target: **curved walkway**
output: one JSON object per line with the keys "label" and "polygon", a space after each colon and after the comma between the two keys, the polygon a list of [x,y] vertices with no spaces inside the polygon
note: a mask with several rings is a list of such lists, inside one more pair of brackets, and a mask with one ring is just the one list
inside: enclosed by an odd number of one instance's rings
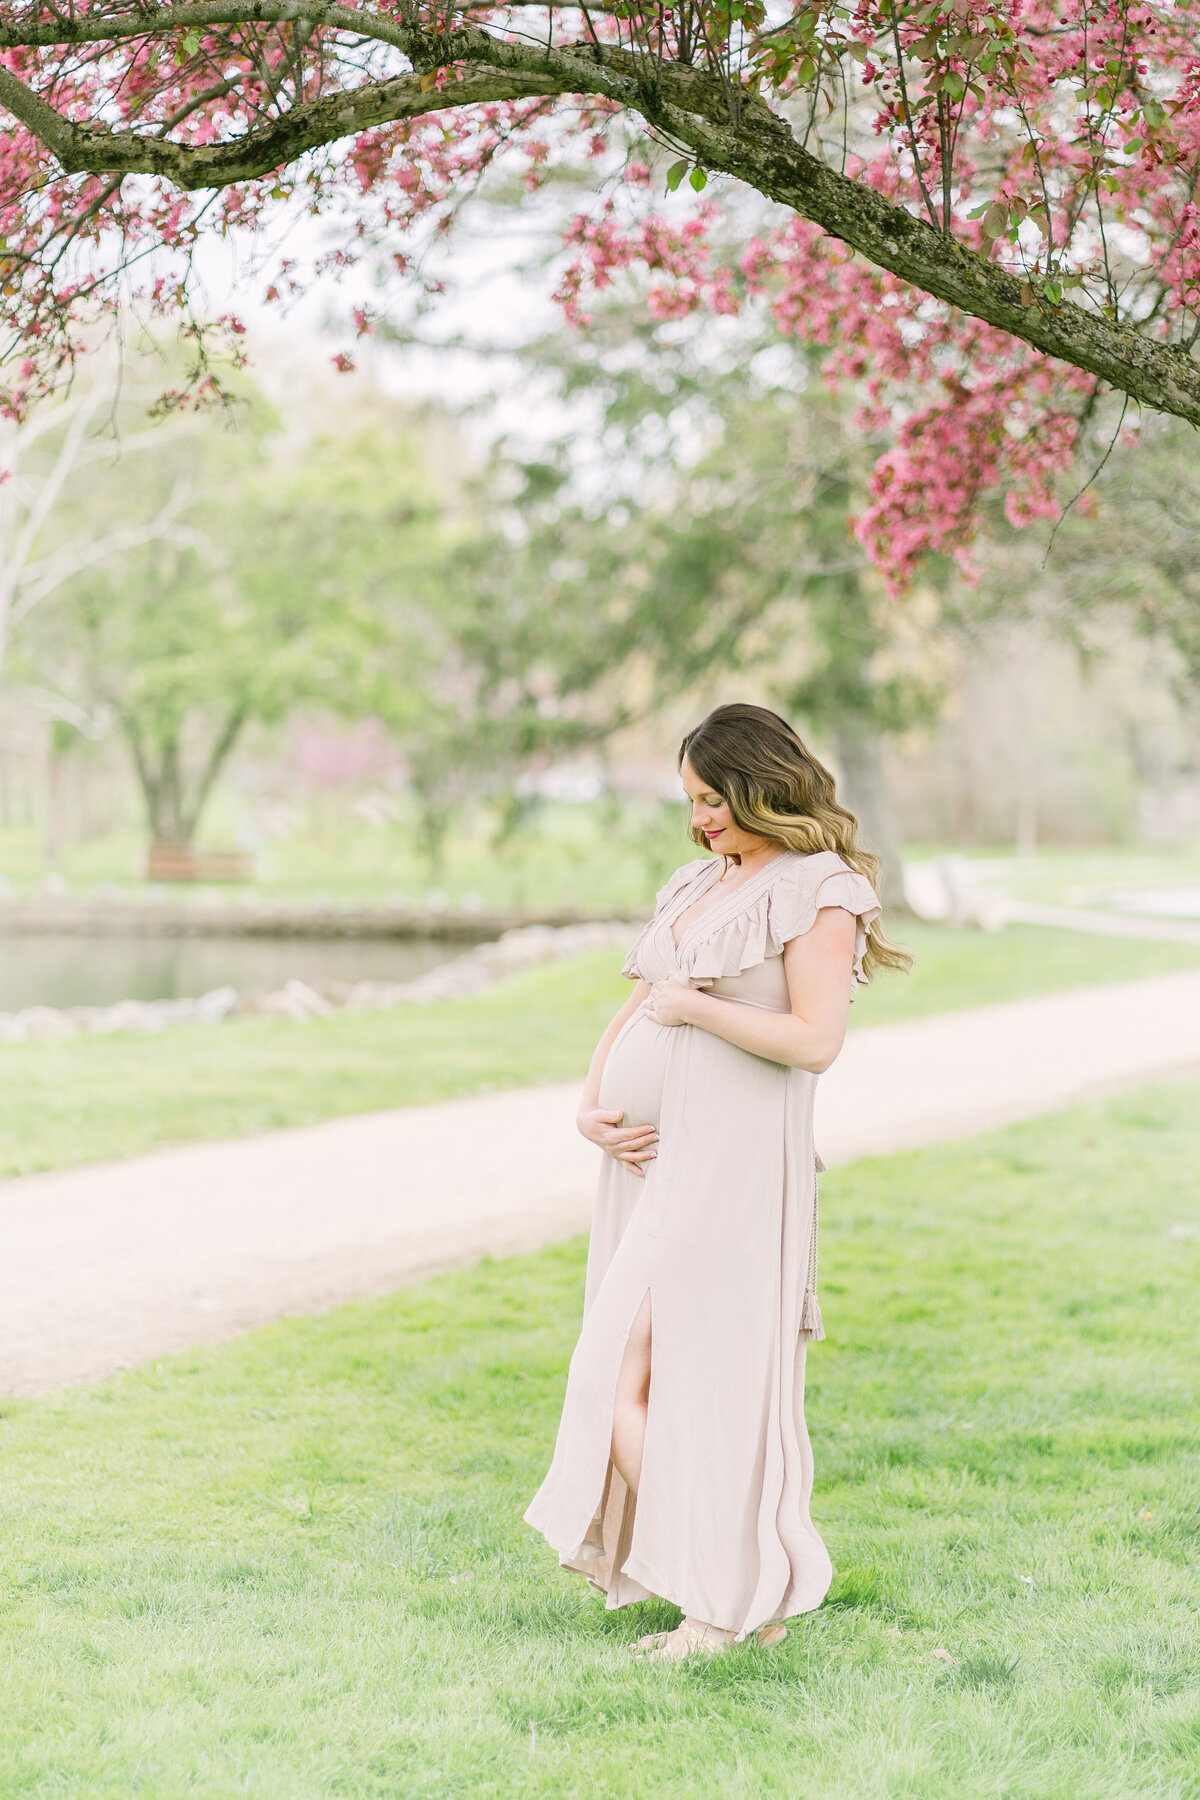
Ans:
{"label": "curved walkway", "polygon": [[[245,1140],[186,1146],[125,1161],[33,1175],[0,1183],[0,1394],[39,1394],[198,1344],[222,1341],[253,1325],[390,1289],[438,1270],[538,1246],[586,1227],[597,1152],[573,1131],[577,1082],[331,1121]],[[1200,1071],[1200,971],[1080,990],[898,1024],[855,1029],[818,1093],[818,1145],[829,1165],[964,1136],[1153,1079]]]}

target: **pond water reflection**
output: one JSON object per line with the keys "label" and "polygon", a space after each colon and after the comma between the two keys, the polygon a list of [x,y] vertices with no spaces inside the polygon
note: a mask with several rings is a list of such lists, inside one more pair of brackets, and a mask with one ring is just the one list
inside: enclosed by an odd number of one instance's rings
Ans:
{"label": "pond water reflection", "polygon": [[470,945],[438,939],[340,939],[241,937],[84,936],[63,934],[0,937],[0,1011],[15,1012],[26,1006],[110,1005],[125,999],[191,998],[225,985],[243,989],[277,989],[292,977],[308,981],[408,980],[463,953]]}

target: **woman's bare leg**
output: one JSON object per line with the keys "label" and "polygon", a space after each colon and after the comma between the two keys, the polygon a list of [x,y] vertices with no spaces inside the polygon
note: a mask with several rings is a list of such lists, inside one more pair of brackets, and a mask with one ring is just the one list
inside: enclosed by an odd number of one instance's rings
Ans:
{"label": "woman's bare leg", "polygon": [[612,1461],[631,1492],[636,1496],[641,1474],[651,1371],[652,1327],[651,1297],[648,1291],[639,1309],[627,1340],[617,1381],[614,1405],[611,1450]]}

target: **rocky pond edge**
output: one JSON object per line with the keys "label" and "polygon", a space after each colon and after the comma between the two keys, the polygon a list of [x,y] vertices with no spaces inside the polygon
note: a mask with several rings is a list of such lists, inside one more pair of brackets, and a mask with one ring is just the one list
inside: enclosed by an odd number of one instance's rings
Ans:
{"label": "rocky pond edge", "polygon": [[152,1032],[183,1024],[216,1025],[233,1018],[260,1017],[301,1021],[321,1019],[340,1012],[378,1010],[405,1005],[424,1005],[481,994],[507,976],[550,961],[563,960],[603,948],[628,948],[638,927],[624,918],[558,925],[535,924],[511,929],[410,981],[393,983],[375,980],[306,982],[295,978],[276,990],[239,990],[227,985],[196,997],[149,1001],[125,1000],[108,1006],[59,1008],[32,1006],[15,1013],[0,1013],[0,1043],[59,1041],[87,1034],[110,1034],[129,1031]]}

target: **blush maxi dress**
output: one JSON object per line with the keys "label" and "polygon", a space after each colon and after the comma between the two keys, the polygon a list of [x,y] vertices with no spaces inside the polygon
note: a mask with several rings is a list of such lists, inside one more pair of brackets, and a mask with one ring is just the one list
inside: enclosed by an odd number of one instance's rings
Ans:
{"label": "blush maxi dress", "polygon": [[[815,1294],[817,1162],[812,1138],[815,1074],[767,1061],[694,1026],[661,1027],[640,1007],[625,1024],[606,1056],[598,1104],[658,1130],[657,1156],[643,1180],[608,1156],[603,1159],[589,1249],[582,1331],[573,1355],[553,1463],[525,1516],[569,1566],[606,1593],[610,1609],[657,1595],[736,1637],[819,1606],[830,1585],[833,1565],[808,1513],[814,1469],[803,1406],[806,1342],[823,1334]],[[724,862],[705,857],[680,868],[658,895],[655,913],[630,952],[624,975],[652,983],[673,971],[731,1004],[790,1011],[782,953],[786,943],[810,930],[821,908],[842,906],[857,917],[854,983],[861,981],[867,927],[881,910],[873,887],[834,853],[783,853],[674,935],[673,922],[719,882]],[[641,1478],[636,1502],[609,1458],[615,1390],[626,1339],[647,1293],[652,1317],[651,1375]]]}

